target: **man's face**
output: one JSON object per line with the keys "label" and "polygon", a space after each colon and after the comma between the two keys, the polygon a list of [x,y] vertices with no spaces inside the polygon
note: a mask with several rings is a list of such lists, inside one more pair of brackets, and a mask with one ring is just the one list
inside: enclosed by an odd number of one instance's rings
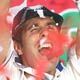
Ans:
{"label": "man's face", "polygon": [[[44,48],[48,49],[50,46],[49,47],[49,42],[46,42],[48,43],[47,45],[45,40],[44,41],[45,38],[48,34],[48,30],[54,31],[54,30],[58,32],[57,27],[56,29],[55,21],[49,17],[43,18],[36,17],[36,18],[31,19],[26,22],[24,26],[26,26],[26,28],[23,32],[22,37],[22,45],[20,49],[21,50],[21,54],[20,54],[24,65],[34,67],[36,65],[37,61],[41,59],[42,56],[43,58],[43,56],[47,59],[49,63],[48,68],[48,70],[53,69],[55,69],[59,59],[59,57],[54,57],[54,58],[48,55],[47,56],[43,54],[43,50]],[[45,42],[45,47],[44,44],[41,43]]]}

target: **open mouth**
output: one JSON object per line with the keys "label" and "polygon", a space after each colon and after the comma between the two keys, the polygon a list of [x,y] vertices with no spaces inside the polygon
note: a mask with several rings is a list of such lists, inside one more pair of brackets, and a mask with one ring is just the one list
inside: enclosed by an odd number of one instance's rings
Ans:
{"label": "open mouth", "polygon": [[46,55],[44,56],[50,57],[51,55],[50,56],[52,45],[49,41],[48,43],[47,40],[45,37],[41,39],[39,45],[39,51],[41,55]]}
{"label": "open mouth", "polygon": [[54,57],[57,57],[63,54],[63,50],[60,44],[60,43],[57,42],[52,40],[48,40],[45,36],[44,38],[40,39],[39,43],[39,47],[38,48],[41,55],[47,56],[48,59],[50,59]]}
{"label": "open mouth", "polygon": [[51,43],[50,42],[46,42],[46,38],[42,38],[40,41],[39,47],[39,51],[43,49],[48,49],[52,47]]}
{"label": "open mouth", "polygon": [[40,54],[45,55],[47,55],[49,58],[49,56],[56,57],[60,57],[64,52],[64,48],[63,50],[64,46],[63,48],[63,43],[65,43],[65,41],[64,37],[60,34],[59,34],[54,31],[49,31],[47,36],[44,37],[39,40],[39,46],[38,47]]}

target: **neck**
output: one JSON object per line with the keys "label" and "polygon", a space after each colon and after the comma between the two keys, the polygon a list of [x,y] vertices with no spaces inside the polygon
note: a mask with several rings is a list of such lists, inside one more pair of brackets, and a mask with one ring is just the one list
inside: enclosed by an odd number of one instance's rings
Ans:
{"label": "neck", "polygon": [[56,70],[51,71],[47,72],[48,74],[53,75],[55,76]]}

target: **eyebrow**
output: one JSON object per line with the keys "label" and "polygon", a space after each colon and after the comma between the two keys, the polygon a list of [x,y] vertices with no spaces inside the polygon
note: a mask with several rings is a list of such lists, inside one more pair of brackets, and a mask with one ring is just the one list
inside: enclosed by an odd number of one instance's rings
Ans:
{"label": "eyebrow", "polygon": [[[27,22],[23,25],[27,27],[24,29],[29,30],[33,27],[31,26],[35,24],[40,24],[38,23],[33,21],[31,22]],[[46,23],[45,27],[47,25],[56,24],[56,22],[54,21],[50,21],[46,22]]]}
{"label": "eyebrow", "polygon": [[46,25],[55,24],[57,23],[55,21],[51,21],[46,23],[48,24]]}
{"label": "eyebrow", "polygon": [[24,27],[25,26],[27,26],[26,29],[29,30],[33,27],[31,26],[38,23],[32,22],[31,24],[29,23],[25,23]]}

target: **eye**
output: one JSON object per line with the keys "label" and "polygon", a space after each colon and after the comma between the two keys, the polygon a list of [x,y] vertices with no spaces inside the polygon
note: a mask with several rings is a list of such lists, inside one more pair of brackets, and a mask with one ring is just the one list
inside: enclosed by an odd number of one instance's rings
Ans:
{"label": "eye", "polygon": [[35,32],[39,30],[39,25],[37,24],[33,24],[31,27],[31,31],[30,29],[31,32]]}
{"label": "eye", "polygon": [[54,22],[49,22],[48,25],[48,26],[52,25],[50,26],[56,26],[56,23]]}
{"label": "eye", "polygon": [[54,22],[50,22],[47,24],[48,28],[54,29],[52,28],[56,27],[56,23]]}

